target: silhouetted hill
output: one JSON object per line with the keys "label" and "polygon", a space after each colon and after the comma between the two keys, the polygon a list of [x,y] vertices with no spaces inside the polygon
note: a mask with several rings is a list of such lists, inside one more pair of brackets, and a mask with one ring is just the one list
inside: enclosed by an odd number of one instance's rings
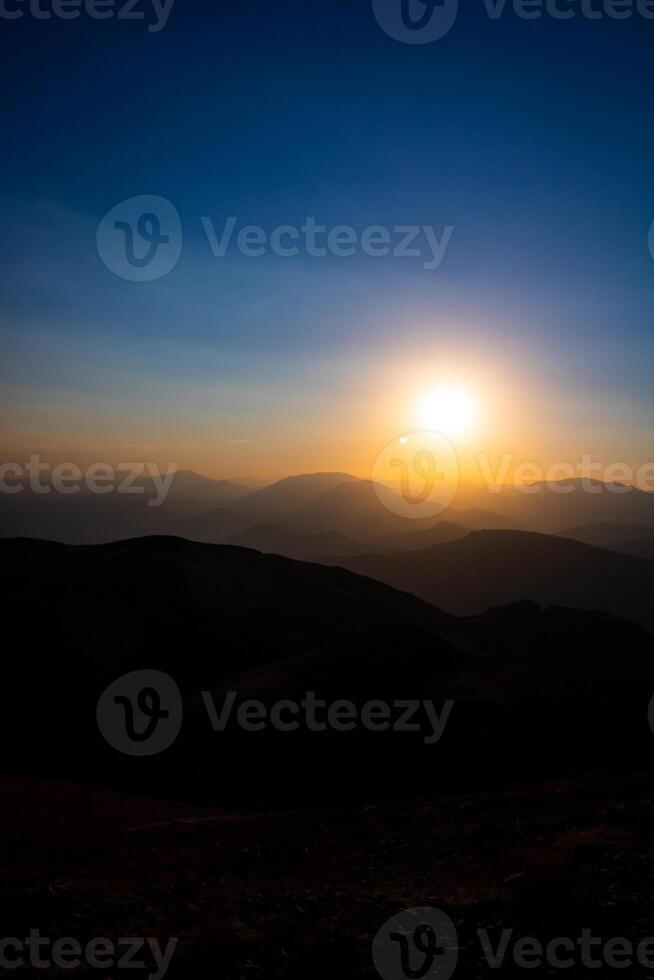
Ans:
{"label": "silhouetted hill", "polygon": [[529,530],[551,533],[559,532],[564,528],[588,524],[613,523],[654,525],[654,492],[645,492],[635,487],[617,484],[607,484],[594,480],[573,479],[549,483],[539,483],[520,489],[510,486],[502,487],[499,492],[493,492],[483,485],[461,482],[454,503],[455,508],[480,507],[513,519]]}
{"label": "silhouetted hill", "polygon": [[[209,507],[223,506],[248,495],[253,491],[250,486],[230,480],[214,480],[190,471],[178,471],[174,476],[167,499],[167,503],[182,505],[190,507],[197,504]],[[151,499],[156,496],[157,491],[151,479],[138,480],[138,485],[144,486],[147,498]]]}
{"label": "silhouetted hill", "polygon": [[645,558],[654,558],[654,526],[638,525],[626,525],[607,523],[570,528],[560,532],[560,536],[576,540],[607,549]]}
{"label": "silhouetted hill", "polygon": [[[377,488],[391,506],[384,505],[370,480],[343,479],[343,474],[318,474],[284,480],[259,494],[251,495],[216,513],[202,515],[192,523],[190,534],[194,539],[239,544],[304,559],[356,554],[365,550],[382,551],[411,549],[450,538],[446,530],[434,531],[435,518],[413,519],[399,516],[393,509],[395,494],[386,488]],[[449,521],[462,525],[465,531],[482,527],[518,527],[510,518],[477,509],[458,511],[450,509],[444,513]],[[283,520],[252,521],[258,513],[283,516]],[[421,544],[419,536],[423,531],[427,536]],[[356,542],[367,542],[365,547],[356,547]],[[334,537],[330,552],[329,535]],[[277,525],[273,533],[270,528],[271,523]]]}
{"label": "silhouetted hill", "polygon": [[651,601],[654,590],[654,568],[648,561],[595,548],[583,543],[553,536],[517,531],[481,531],[452,542],[409,554],[385,555],[369,555],[346,560],[347,567],[361,574],[369,575],[460,615],[469,615],[491,606],[528,598],[542,605],[564,605],[578,608],[603,610],[632,619],[654,631],[654,612]]}
{"label": "silhouetted hill", "polygon": [[[319,531],[335,530],[351,539],[373,542],[388,535],[430,528],[434,523],[434,518],[415,520],[399,516],[379,499],[372,481],[360,480],[355,483],[339,484],[308,503],[294,514],[292,520],[293,525],[304,530]],[[383,486],[380,491],[390,502],[395,495]]]}
{"label": "silhouetted hill", "polygon": [[[162,501],[159,497],[161,489],[152,479],[138,478],[130,487],[130,492],[92,493],[84,487],[74,494],[50,493],[41,495],[27,488],[17,495],[0,494],[0,537],[28,536],[74,544],[93,544],[133,537],[156,535],[176,535],[211,543],[240,542],[295,557],[326,557],[328,545],[325,534],[334,534],[335,554],[350,554],[357,550],[389,550],[384,539],[431,529],[436,522],[434,518],[411,520],[397,515],[395,494],[387,488],[377,488],[389,506],[380,500],[372,482],[358,479],[346,473],[316,473],[290,477],[256,490],[232,480],[213,480],[189,471],[175,473]],[[464,510],[449,507],[438,519],[473,529],[522,527],[512,517],[475,507]],[[274,540],[253,530],[257,525],[277,525]],[[352,549],[345,541],[366,542],[366,549]],[[301,540],[313,534],[324,536],[313,544]],[[118,475],[116,486],[122,485],[124,475]]]}
{"label": "silhouetted hill", "polygon": [[[33,623],[30,657],[15,664],[31,672],[37,667],[47,690],[49,683],[67,686],[75,681],[62,666],[61,655],[70,663],[82,664],[85,681],[132,668],[159,648],[157,659],[188,678],[218,679],[343,640],[351,632],[395,622],[412,628],[435,627],[450,618],[419,600],[340,568],[300,562],[239,547],[207,545],[161,536],[92,547],[75,547],[26,539],[0,540],[0,586],[10,608],[7,641],[20,650],[26,622]],[[51,647],[61,652],[52,657]],[[88,654],[92,637],[93,655]]]}
{"label": "silhouetted hill", "polygon": [[436,523],[433,527],[418,531],[406,532],[385,537],[376,542],[375,551],[389,553],[422,550],[429,547],[459,539],[471,533],[471,529],[458,524],[443,520]]}
{"label": "silhouetted hill", "polygon": [[229,478],[229,481],[236,484],[244,487],[250,490],[257,490],[262,489],[266,486],[270,485],[271,481],[258,478],[259,477],[247,476],[234,476]]}
{"label": "silhouetted hill", "polygon": [[[285,805],[288,801],[413,792],[427,780],[498,779],[507,774],[624,760],[624,753],[651,755],[646,711],[654,678],[653,639],[632,623],[605,614],[536,606],[526,601],[461,620],[407,594],[341,568],[302,563],[241,548],[198,544],[174,538],[158,537],[85,548],[25,540],[2,541],[0,584],[5,601],[3,674],[5,697],[0,733],[12,747],[11,765],[157,789],[170,795],[260,799]],[[370,700],[429,699],[438,711],[451,699],[453,716],[441,741],[425,745],[423,729],[412,733],[357,731],[342,733],[211,731],[199,691],[211,691],[218,705],[229,691],[270,705],[280,698],[301,699],[310,690],[330,702],[349,698],[359,708]],[[178,742],[160,756],[140,760],[120,755],[104,743],[97,730],[94,710],[101,691],[119,675],[142,668],[163,669],[177,681],[184,698],[184,727]],[[389,557],[413,561],[464,547],[479,557],[498,551],[498,537],[505,539],[505,558],[523,568],[535,559],[534,540],[542,561],[547,546],[536,535],[486,531],[425,552]],[[606,557],[628,564],[633,560],[587,548],[590,562],[602,567]],[[580,544],[555,539],[559,558],[569,558]]]}
{"label": "silhouetted hill", "polygon": [[654,560],[654,541],[633,540],[619,541],[613,546],[613,550],[619,551],[619,552],[648,560]]}
{"label": "silhouetted hill", "polygon": [[273,484],[251,493],[238,504],[231,508],[232,513],[269,519],[282,517],[286,517],[312,500],[340,485],[350,485],[358,482],[357,477],[344,473],[316,473],[287,477]]}
{"label": "silhouetted hill", "polygon": [[[517,529],[521,527],[514,521],[491,512],[474,509],[458,511],[449,507],[434,524],[433,517],[429,522],[400,519],[405,530],[398,533],[383,536],[370,542],[370,552],[391,553],[395,551],[411,551],[424,549],[433,545],[444,543],[466,536],[472,530],[495,528]],[[345,556],[353,551],[342,551]]]}
{"label": "silhouetted hill", "polygon": [[[270,522],[281,523],[288,527],[290,538],[299,531],[303,534],[321,534],[327,532],[335,532],[350,540],[371,542],[388,535],[428,528],[433,525],[435,519],[416,520],[400,517],[380,500],[371,481],[360,480],[345,474],[311,474],[289,478],[248,496],[214,512],[202,514],[184,527],[184,534],[195,540],[224,543],[247,531],[254,524]],[[394,496],[392,491],[383,488],[382,492],[391,500]]]}
{"label": "silhouetted hill", "polygon": [[506,516],[492,511],[474,507],[462,510],[451,507],[441,514],[440,520],[447,520],[465,527],[471,530],[525,530],[524,526],[518,521]]}
{"label": "silhouetted hill", "polygon": [[334,530],[317,533],[304,532],[284,524],[264,523],[252,526],[228,542],[237,546],[251,548],[267,553],[273,553],[300,560],[315,561],[335,555],[351,555],[360,554],[365,547],[359,542],[354,542]]}
{"label": "silhouetted hill", "polygon": [[[513,526],[514,522],[489,512],[477,511],[455,512],[467,525],[441,520],[431,526],[425,521],[416,522],[395,516],[382,506],[374,492],[371,501],[370,484],[360,480],[357,484],[341,485],[314,499],[297,514],[289,516],[287,524],[268,522],[254,525],[228,539],[227,543],[303,560],[321,560],[361,554],[364,550],[382,553],[416,550],[464,536],[475,527]],[[311,531],[310,527],[317,527],[334,522],[340,527],[358,527],[366,537],[366,544],[347,537],[339,530]],[[371,526],[376,529],[388,525],[411,530],[367,540]],[[422,530],[415,530],[416,523]]]}
{"label": "silhouetted hill", "polygon": [[[321,495],[342,484],[353,484],[358,482],[356,477],[343,473],[315,473],[289,477],[255,491],[230,505],[198,515],[181,527],[184,535],[195,540],[213,543],[225,543],[242,534],[254,525],[264,523],[285,523],[299,510]],[[310,528],[309,531],[328,530],[339,530],[336,528]]]}
{"label": "silhouetted hill", "polygon": [[[161,493],[150,478],[133,480],[129,492],[92,493],[83,484],[75,494],[61,494],[53,489],[48,493],[36,493],[27,484],[21,492],[14,494],[0,493],[0,538],[23,536],[74,544],[101,544],[124,538],[177,533],[193,516],[231,503],[251,493],[248,488],[229,481],[216,481],[189,471],[180,471],[174,475],[162,505],[157,504]],[[120,487],[127,474],[119,473],[114,487]]]}

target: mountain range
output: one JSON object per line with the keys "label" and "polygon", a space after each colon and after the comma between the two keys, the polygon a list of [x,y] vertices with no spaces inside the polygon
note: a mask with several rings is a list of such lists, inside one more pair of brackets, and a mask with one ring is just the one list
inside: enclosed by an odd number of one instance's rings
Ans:
{"label": "mountain range", "polygon": [[[218,544],[258,524],[285,525],[308,533],[337,532],[354,541],[371,542],[387,536],[429,529],[437,522],[434,518],[410,520],[393,512],[393,492],[383,488],[390,507],[381,502],[374,484],[345,473],[321,473],[292,476],[263,487],[253,487],[253,480],[213,480],[188,471],[176,473],[163,507],[148,506],[157,495],[152,479],[137,479],[135,486],[143,490],[143,494],[93,494],[84,489],[72,496],[53,493],[37,494],[27,487],[19,494],[0,494],[0,536],[37,535],[40,529],[49,530],[47,537],[69,543],[83,543],[74,539],[116,540],[124,526],[128,536],[171,531]],[[480,485],[462,482],[452,506],[438,517],[471,529],[520,529],[553,533],[588,525],[619,524],[623,540],[638,540],[638,527],[654,527],[654,495],[631,487],[579,481],[563,481],[557,484],[536,484],[528,488],[503,487],[497,492]]]}
{"label": "mountain range", "polygon": [[[498,494],[463,483],[453,505],[436,518],[411,520],[394,513],[391,490],[384,496],[372,482],[344,473],[301,474],[258,488],[227,480],[215,481],[190,472],[177,473],[163,506],[152,507],[158,490],[151,480],[141,480],[139,495],[93,494],[86,490],[74,495],[24,493],[0,496],[0,532],[4,538],[27,537],[83,545],[150,536],[175,536],[199,542],[227,544],[300,560],[344,567],[415,595],[456,615],[475,615],[488,607],[527,600],[546,606],[555,605],[608,612],[631,620],[652,631],[654,618],[650,610],[654,551],[654,495],[632,489],[617,494],[616,487],[593,483],[590,494],[580,481],[555,487],[536,486],[529,495],[510,488]],[[622,520],[570,524],[570,518],[603,513]],[[535,528],[544,524],[555,529],[545,534]],[[480,506],[491,501],[494,511]]]}
{"label": "mountain range", "polygon": [[621,554],[557,536],[517,531],[481,531],[408,554],[369,555],[339,559],[340,563],[360,574],[365,574],[422,598],[458,615],[471,615],[488,607],[527,599],[544,606],[559,605],[604,611],[628,618],[654,631],[654,612],[651,601],[654,590],[654,563],[645,559]]}

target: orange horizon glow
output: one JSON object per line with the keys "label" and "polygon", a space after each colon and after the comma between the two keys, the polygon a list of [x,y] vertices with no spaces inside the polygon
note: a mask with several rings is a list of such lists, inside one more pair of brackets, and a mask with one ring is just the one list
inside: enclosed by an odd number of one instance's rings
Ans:
{"label": "orange horizon glow", "polygon": [[497,474],[506,455],[512,459],[500,482],[510,485],[516,468],[530,462],[545,471],[559,461],[575,465],[585,453],[604,466],[623,460],[636,470],[651,457],[651,441],[645,425],[632,425],[628,395],[598,400],[592,392],[564,386],[539,358],[513,347],[504,361],[498,352],[436,347],[432,351],[406,340],[383,353],[357,349],[317,364],[312,361],[290,367],[271,361],[268,384],[246,378],[228,387],[218,383],[209,387],[190,382],[177,384],[175,391],[142,385],[119,399],[77,395],[71,392],[42,392],[37,400],[24,401],[17,391],[13,406],[13,438],[2,445],[2,460],[23,461],[33,452],[52,463],[71,462],[83,467],[95,462],[119,463],[150,461],[165,469],[170,463],[215,479],[251,477],[271,482],[289,475],[316,472],[344,472],[368,480],[378,453],[396,437],[423,429],[429,420],[449,434],[459,455],[461,481],[480,484],[488,482],[477,461],[483,455],[491,471]]}

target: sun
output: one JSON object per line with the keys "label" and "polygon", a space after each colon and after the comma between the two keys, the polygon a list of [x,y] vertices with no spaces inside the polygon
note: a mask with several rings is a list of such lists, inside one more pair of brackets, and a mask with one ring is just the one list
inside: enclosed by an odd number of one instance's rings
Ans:
{"label": "sun", "polygon": [[474,394],[464,386],[451,384],[436,387],[425,393],[421,398],[418,405],[419,424],[430,431],[438,432],[449,438],[456,438],[469,433],[479,413],[478,401]]}

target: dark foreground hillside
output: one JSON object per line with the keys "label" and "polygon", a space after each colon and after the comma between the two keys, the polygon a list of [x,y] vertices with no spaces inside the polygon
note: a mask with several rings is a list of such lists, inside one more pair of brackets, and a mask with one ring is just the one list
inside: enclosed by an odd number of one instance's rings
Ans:
{"label": "dark foreground hillside", "polygon": [[[458,977],[522,976],[509,955],[499,974],[484,959],[477,932],[485,929],[496,946],[507,929],[514,938],[578,937],[588,928],[605,943],[622,936],[636,945],[651,933],[654,913],[654,738],[648,725],[648,703],[654,688],[652,637],[635,624],[604,614],[518,603],[461,620],[399,591],[339,568],[309,565],[240,548],[193,544],[176,538],[150,538],[85,549],[18,539],[0,543],[4,616],[2,731],[5,773],[0,779],[0,914],[5,935],[19,937],[36,930],[47,939],[152,936],[162,948],[178,940],[165,975],[173,980],[206,975],[227,980],[373,980],[373,940],[386,921],[408,907],[434,907],[448,914],[457,929]],[[327,701],[425,699],[452,708],[440,740],[426,745],[426,717],[419,732],[354,730],[350,732],[210,730],[199,691],[210,691],[218,705],[227,693],[272,705],[282,699],[299,701],[309,690]],[[103,690],[122,673],[153,667],[174,677],[183,695],[183,724],[178,739],[158,756],[133,758],[105,744],[96,720],[96,705]],[[83,966],[47,975],[98,977],[98,970]],[[576,962],[566,976],[606,975]],[[43,970],[27,968],[0,975],[43,977]],[[152,978],[153,962],[129,975]],[[621,976],[648,977],[640,967],[628,967]]]}
{"label": "dark foreground hillside", "polygon": [[[654,914],[654,801],[650,776],[575,776],[571,778],[453,793],[436,791],[404,801],[382,800],[279,812],[219,809],[176,803],[47,780],[0,778],[0,913],[9,935],[26,936],[31,928],[48,937],[95,937],[154,936],[164,949],[172,936],[179,939],[166,976],[171,980],[210,976],[224,980],[379,980],[371,955],[372,940],[385,922],[406,908],[430,906],[446,911],[456,925],[460,958],[454,977],[468,979],[526,975],[507,961],[500,970],[490,969],[480,952],[477,929],[486,929],[495,947],[506,930],[514,930],[511,938],[534,937],[544,944],[554,937],[579,937],[585,928],[605,943],[622,936],[635,945],[652,934]],[[12,972],[7,976],[105,977],[106,971]],[[569,977],[610,976],[612,969],[585,969],[578,962],[562,974]],[[629,967],[618,975],[643,980],[651,972]],[[131,970],[127,975],[141,979],[154,971],[151,962],[146,970]],[[535,977],[559,973],[531,970]]]}
{"label": "dark foreground hillside", "polygon": [[[6,764],[16,770],[62,775],[213,802],[235,800],[281,806],[421,792],[432,786],[491,783],[500,779],[558,775],[571,769],[649,764],[653,739],[648,726],[648,703],[654,688],[654,640],[637,625],[605,614],[519,603],[464,620],[446,614],[414,597],[342,569],[307,564],[239,548],[196,544],[173,538],[149,538],[96,547],[75,547],[23,540],[1,542],[5,645],[3,658],[5,705],[0,723],[11,751]],[[98,699],[107,686],[126,673],[146,669],[166,672],[180,688],[183,711],[181,733],[166,750],[145,758],[122,754],[107,744],[95,721]],[[265,723],[250,732],[232,718],[224,731],[213,731],[205,692],[219,712],[226,699],[261,701],[267,710],[280,701],[302,702],[309,691],[329,705],[347,699],[358,717],[371,700],[391,705],[391,720],[400,720],[400,701],[417,703],[410,732],[353,723],[348,731],[314,730],[302,719],[292,732]],[[424,703],[445,720],[438,734]]]}

